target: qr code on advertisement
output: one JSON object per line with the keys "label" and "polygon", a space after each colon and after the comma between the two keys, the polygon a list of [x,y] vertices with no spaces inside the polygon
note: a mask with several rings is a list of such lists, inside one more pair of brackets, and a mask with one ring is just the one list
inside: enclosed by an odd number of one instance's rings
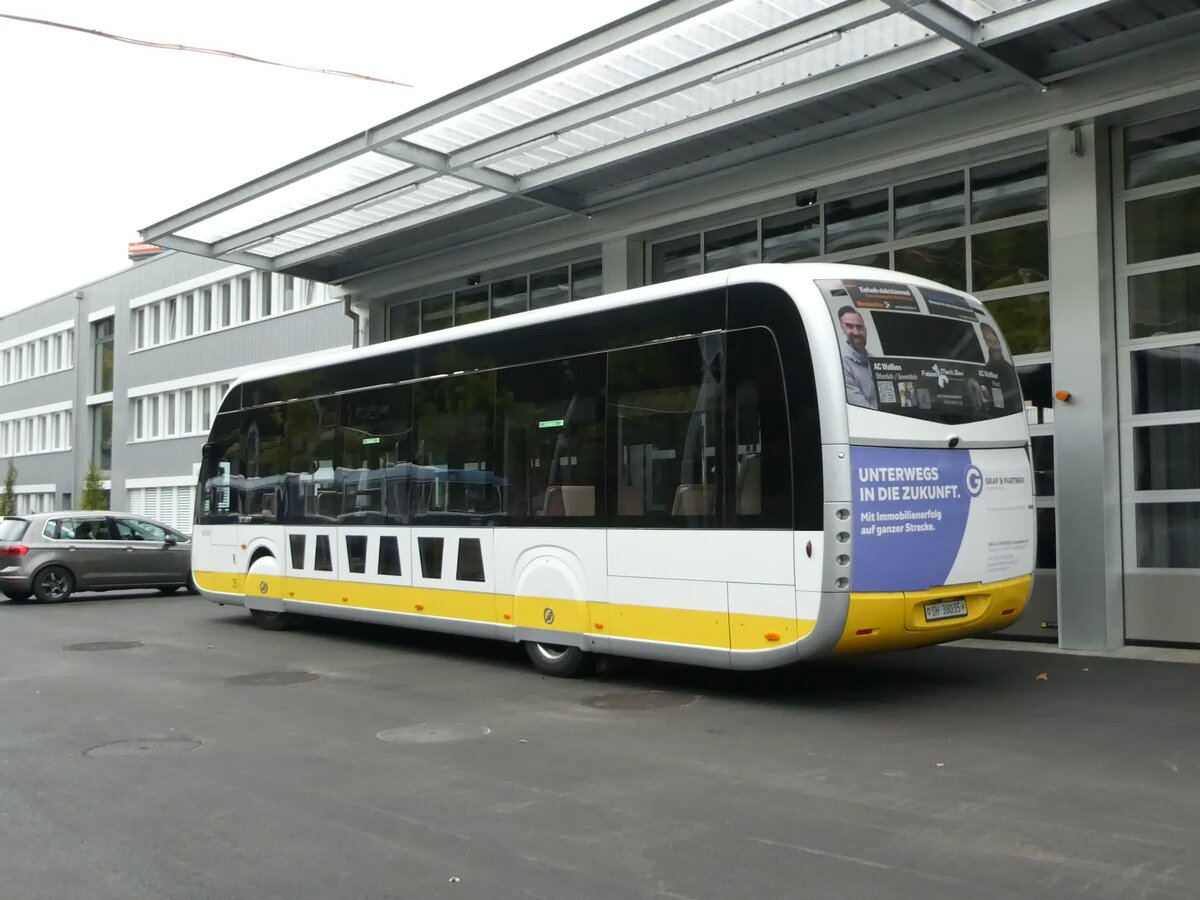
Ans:
{"label": "qr code on advertisement", "polygon": [[992,395],[994,406],[997,408],[1004,408],[1004,396],[1002,391],[999,387],[993,386],[992,389]]}
{"label": "qr code on advertisement", "polygon": [[896,399],[895,386],[893,382],[886,381],[882,381],[877,384],[880,403],[896,403]]}

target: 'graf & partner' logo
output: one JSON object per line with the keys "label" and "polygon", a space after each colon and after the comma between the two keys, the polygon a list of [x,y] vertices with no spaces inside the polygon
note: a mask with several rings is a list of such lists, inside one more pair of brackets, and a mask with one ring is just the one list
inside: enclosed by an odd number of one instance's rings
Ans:
{"label": "'graf & partner' logo", "polygon": [[980,469],[974,465],[970,465],[966,470],[964,474],[964,480],[967,492],[971,497],[976,497],[981,494],[983,487],[983,477]]}

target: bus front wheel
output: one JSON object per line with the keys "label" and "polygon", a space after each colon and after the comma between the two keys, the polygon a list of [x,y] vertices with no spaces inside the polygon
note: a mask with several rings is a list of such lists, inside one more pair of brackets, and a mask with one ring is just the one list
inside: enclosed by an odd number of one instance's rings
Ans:
{"label": "bus front wheel", "polygon": [[534,667],[543,674],[558,677],[574,677],[584,673],[592,660],[590,655],[577,647],[533,642],[524,642],[525,649]]}
{"label": "bus front wheel", "polygon": [[253,620],[260,628],[270,631],[282,631],[290,629],[295,624],[295,619],[292,614],[285,612],[268,611],[257,609],[249,609],[250,614]]}

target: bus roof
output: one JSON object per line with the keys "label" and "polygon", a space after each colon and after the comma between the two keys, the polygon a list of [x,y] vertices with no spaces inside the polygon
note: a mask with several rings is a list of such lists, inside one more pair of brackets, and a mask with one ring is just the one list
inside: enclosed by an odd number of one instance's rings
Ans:
{"label": "bus roof", "polygon": [[799,280],[808,283],[821,279],[867,278],[892,280],[967,295],[962,291],[927,279],[890,270],[840,263],[812,262],[753,264],[634,288],[586,299],[572,301],[539,310],[532,310],[356,348],[348,348],[321,354],[307,354],[305,358],[267,363],[238,377],[231,387],[291,374],[388,354],[401,350],[432,346],[475,336],[499,333],[540,323],[564,320],[609,309],[630,306],[685,294],[725,287],[730,284],[761,282],[790,286]]}

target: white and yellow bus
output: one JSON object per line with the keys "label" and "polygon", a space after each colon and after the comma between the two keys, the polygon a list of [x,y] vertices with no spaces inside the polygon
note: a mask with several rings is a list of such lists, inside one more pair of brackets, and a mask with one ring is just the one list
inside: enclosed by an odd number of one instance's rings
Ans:
{"label": "white and yellow bus", "polygon": [[747,266],[331,354],[317,365],[268,367],[235,383],[224,399],[204,449],[193,544],[194,580],[211,601],[245,606],[264,628],[283,629],[300,613],[521,641],[539,671],[575,675],[596,654],[617,654],[740,669],[764,668],[834,654],[907,648],[991,632],[1016,621],[1032,587],[1035,520],[1026,418],[1012,361],[984,304],[959,291],[899,273],[833,263]]}

